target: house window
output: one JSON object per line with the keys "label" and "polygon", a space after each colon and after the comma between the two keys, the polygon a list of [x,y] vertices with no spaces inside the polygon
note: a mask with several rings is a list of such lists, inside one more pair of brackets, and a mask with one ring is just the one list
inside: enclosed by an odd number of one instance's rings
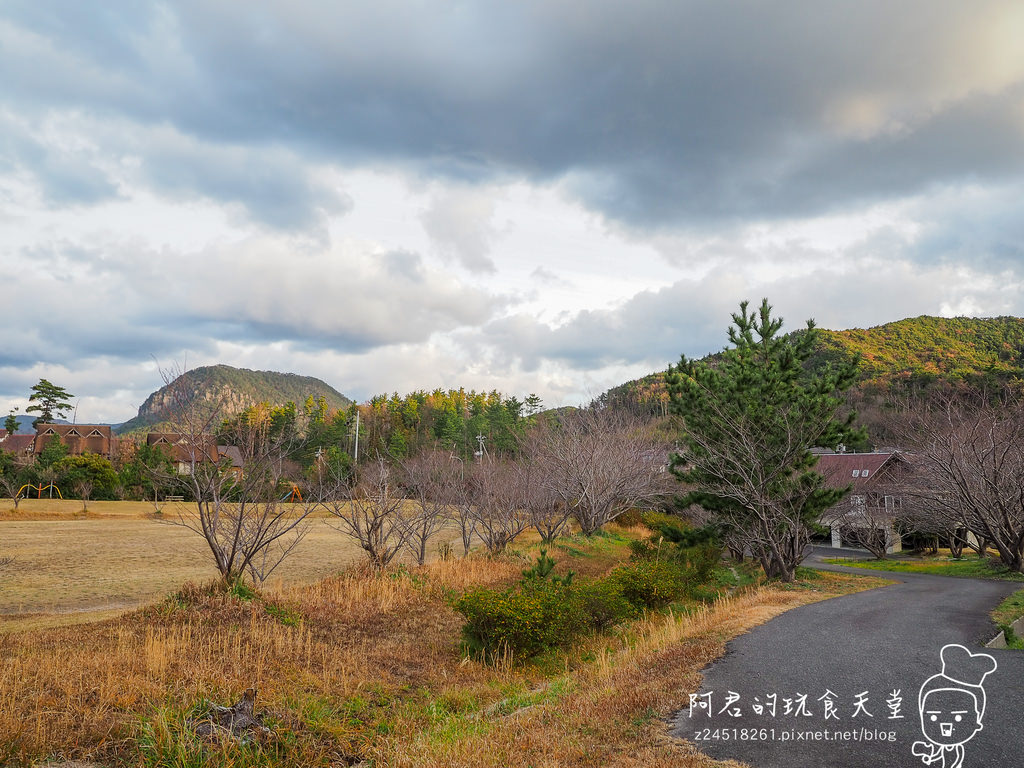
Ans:
{"label": "house window", "polygon": [[859,477],[860,475],[860,470],[856,469],[855,468],[852,472],[852,476],[855,477]]}
{"label": "house window", "polygon": [[862,469],[862,477],[868,477],[869,473],[869,471],[868,469],[864,469],[863,471]]}

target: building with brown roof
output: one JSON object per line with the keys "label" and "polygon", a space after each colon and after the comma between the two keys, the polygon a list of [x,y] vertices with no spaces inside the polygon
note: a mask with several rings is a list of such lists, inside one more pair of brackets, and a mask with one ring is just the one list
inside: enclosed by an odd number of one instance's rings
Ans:
{"label": "building with brown roof", "polygon": [[0,450],[20,456],[30,456],[33,454],[35,435],[8,434],[3,429],[4,435],[0,441]]}
{"label": "building with brown roof", "polygon": [[211,435],[196,436],[179,433],[161,432],[163,433],[148,433],[146,442],[148,446],[157,446],[166,451],[171,459],[176,465],[179,474],[191,474],[191,469],[194,464],[208,461],[216,464],[220,458],[215,437]]}
{"label": "building with brown roof", "polygon": [[852,491],[836,505],[822,514],[821,523],[830,527],[832,547],[839,547],[845,544],[862,545],[866,536],[883,537],[886,552],[902,551],[901,537],[893,524],[903,511],[903,499],[902,490],[906,477],[912,469],[911,463],[903,453],[893,450],[868,453],[822,453],[814,470],[823,475],[827,487],[839,489],[852,485]]}
{"label": "building with brown roof", "polygon": [[70,424],[38,424],[34,438],[33,453],[39,455],[50,440],[57,439],[67,447],[69,455],[80,455],[86,453],[94,453],[109,459],[113,458],[115,442],[112,438],[112,431],[110,425]]}

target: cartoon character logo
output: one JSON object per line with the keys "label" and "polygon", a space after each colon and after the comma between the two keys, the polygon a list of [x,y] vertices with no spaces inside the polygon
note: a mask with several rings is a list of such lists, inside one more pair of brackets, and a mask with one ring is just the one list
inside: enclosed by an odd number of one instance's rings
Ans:
{"label": "cartoon character logo", "polygon": [[927,740],[913,743],[912,752],[926,765],[934,765],[943,768],[961,768],[964,761],[964,744],[974,737],[983,728],[982,721],[986,704],[986,698],[983,686],[984,678],[997,668],[996,660],[988,654],[974,654],[962,645],[950,644],[943,647],[940,652],[942,671],[924,681],[919,693],[919,705],[922,732]]}

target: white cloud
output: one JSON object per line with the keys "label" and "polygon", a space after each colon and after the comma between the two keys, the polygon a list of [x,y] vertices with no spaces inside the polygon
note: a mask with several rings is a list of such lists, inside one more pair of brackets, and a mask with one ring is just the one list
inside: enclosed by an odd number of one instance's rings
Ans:
{"label": "white cloud", "polygon": [[8,75],[0,102],[0,262],[6,299],[0,360],[0,398],[18,398],[42,375],[81,395],[89,418],[123,419],[155,387],[152,356],[197,365],[217,362],[318,375],[349,395],[451,385],[540,394],[552,405],[580,402],[623,380],[720,347],[739,299],[769,297],[793,327],[812,315],[824,326],[868,325],[922,313],[1021,313],[1024,228],[1018,206],[1024,189],[1024,57],[1016,35],[1024,9],[1005,0],[866,1],[847,8],[808,0],[790,2],[582,4],[574,0],[479,4],[270,2],[151,3],[44,4],[15,0],[0,13],[0,70]]}

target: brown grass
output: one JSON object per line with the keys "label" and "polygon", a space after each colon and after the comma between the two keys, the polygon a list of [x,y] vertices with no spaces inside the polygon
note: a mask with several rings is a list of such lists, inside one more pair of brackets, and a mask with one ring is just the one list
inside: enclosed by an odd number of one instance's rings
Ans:
{"label": "brown grass", "polygon": [[[14,562],[0,571],[0,633],[40,624],[81,623],[83,613],[110,614],[154,602],[187,581],[205,581],[218,575],[205,542],[198,534],[154,517],[152,504],[141,502],[91,502],[88,515],[82,515],[80,501],[39,500],[23,499],[17,511],[0,512],[0,555],[14,557]],[[309,533],[289,559],[270,577],[271,585],[294,585],[312,582],[348,567],[362,558],[361,550],[320,515],[312,520]],[[178,505],[165,505],[163,517],[174,519]]]}
{"label": "brown grass", "polygon": [[516,704],[490,713],[485,709],[477,728],[457,739],[445,740],[420,723],[410,722],[405,726],[418,736],[389,744],[378,754],[384,764],[399,766],[607,766],[670,766],[674,768],[732,765],[711,760],[687,743],[669,739],[667,720],[700,685],[700,670],[723,654],[727,640],[793,607],[873,585],[861,579],[829,576],[814,589],[789,590],[761,587],[736,597],[727,597],[687,615],[652,616],[633,625],[610,643],[607,637],[596,638],[567,661],[568,671],[553,680],[526,677],[533,696],[519,697]]}
{"label": "brown grass", "polygon": [[[461,619],[451,607],[449,597],[473,585],[505,585],[517,579],[529,558],[512,553],[497,559],[473,557],[380,576],[354,570],[309,585],[285,584],[248,603],[211,588],[189,587],[157,605],[91,625],[37,629],[0,635],[0,764],[27,765],[39,758],[56,755],[114,765],[294,766],[341,765],[372,757],[378,766],[433,766],[712,765],[686,746],[668,741],[663,720],[699,683],[699,670],[721,653],[728,638],[791,607],[873,582],[869,579],[828,574],[803,589],[760,588],[685,615],[653,615],[613,634],[596,636],[571,652],[552,654],[528,665],[487,665],[463,657],[458,647]],[[227,703],[252,684],[259,688],[258,704],[274,717],[278,731],[289,736],[256,757],[224,746],[199,750],[180,734],[183,713],[205,699]],[[560,567],[583,573],[601,571],[627,555],[624,538],[582,542],[574,539],[555,553]],[[158,763],[156,755],[176,748],[202,761]]]}

